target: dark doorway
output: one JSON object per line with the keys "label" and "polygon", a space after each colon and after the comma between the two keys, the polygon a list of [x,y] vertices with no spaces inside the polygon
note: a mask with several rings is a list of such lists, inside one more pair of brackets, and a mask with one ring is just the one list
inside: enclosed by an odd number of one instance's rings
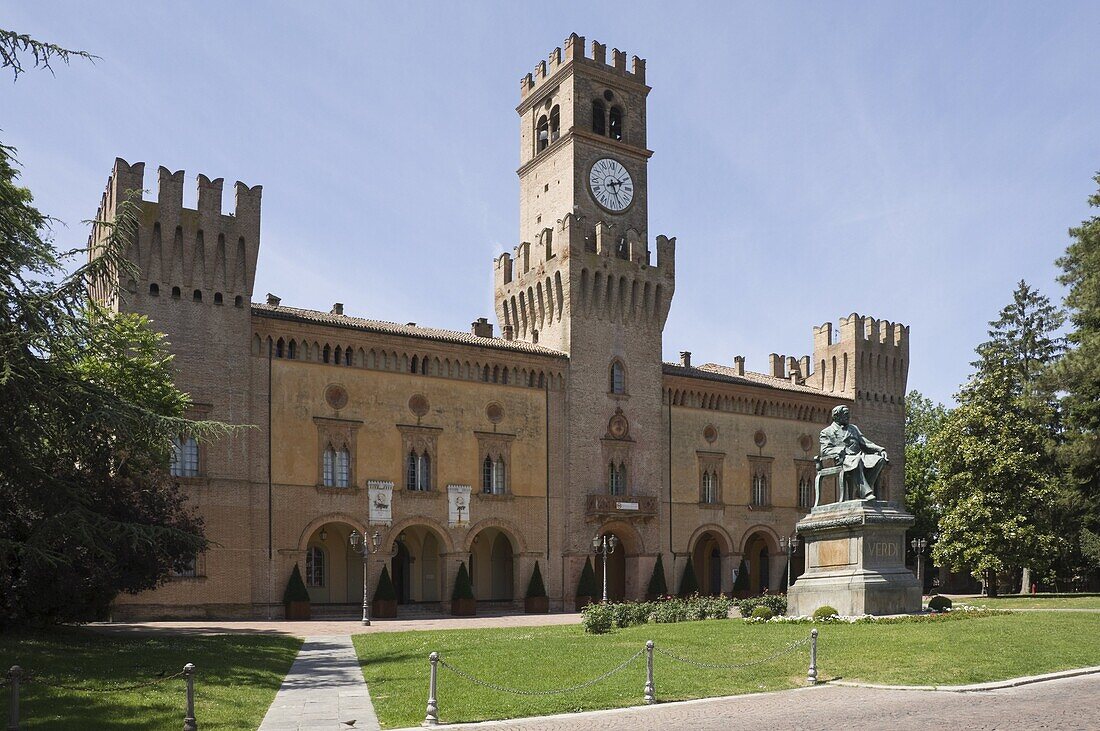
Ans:
{"label": "dark doorway", "polygon": [[404,543],[399,541],[397,545],[397,553],[391,561],[391,576],[399,604],[406,604],[410,601],[409,588],[410,557],[409,552]]}

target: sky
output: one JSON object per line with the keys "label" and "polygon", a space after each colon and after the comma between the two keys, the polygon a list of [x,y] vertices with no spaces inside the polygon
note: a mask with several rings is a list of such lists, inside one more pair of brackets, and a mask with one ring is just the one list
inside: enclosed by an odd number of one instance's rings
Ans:
{"label": "sky", "polygon": [[1021,278],[1060,302],[1055,261],[1069,242],[1067,229],[1095,213],[1086,204],[1100,166],[1100,53],[1096,53],[1100,3],[946,2],[495,3],[391,2],[0,2],[0,27],[93,53],[101,59],[0,79],[0,141],[17,148],[23,178],[42,210],[60,220],[55,239],[63,248],[82,246],[115,157],[147,163],[145,185],[155,195],[157,165],[186,170],[185,206],[195,206],[195,175],[226,178],[225,210],[232,210],[232,181],[263,185],[262,234],[254,301],[273,291],[287,304],[326,311],[338,300],[349,315],[464,330],[480,315],[493,319],[492,258],[518,244],[519,80],[573,32],[647,59],[650,236],[677,236],[677,288],[663,338],[666,361],[692,350],[694,363],[726,363],[745,354],[748,370],[765,371],[768,353],[812,354],[812,327],[854,312],[911,326],[909,386],[946,403],[969,374],[973,351]]}

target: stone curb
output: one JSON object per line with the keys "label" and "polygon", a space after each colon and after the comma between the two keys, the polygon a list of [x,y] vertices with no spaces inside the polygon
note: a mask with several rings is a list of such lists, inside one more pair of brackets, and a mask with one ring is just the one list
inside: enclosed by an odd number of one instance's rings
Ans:
{"label": "stone curb", "polygon": [[[818,685],[760,693],[752,693],[704,698],[681,701],[661,702],[655,705],[638,705],[619,708],[579,712],[465,723],[444,724],[434,727],[440,729],[475,729],[499,727],[518,722],[596,719],[610,715],[636,711],[648,708],[672,708],[759,696],[774,693],[801,693],[831,686],[839,686],[886,690],[936,691],[964,693],[1012,688],[1030,684],[1100,673],[1100,665],[1033,676],[1025,676],[1001,681],[959,686],[919,686],[868,684],[851,681],[819,681]],[[393,731],[422,731],[422,727],[406,727]]]}
{"label": "stone curb", "polygon": [[1032,676],[1024,676],[1007,680],[965,685],[927,685],[921,686],[903,685],[874,684],[840,680],[823,683],[830,685],[886,690],[906,690],[956,692],[962,693],[994,690],[1011,688],[1036,683],[1100,673],[1100,666],[1087,667]]}

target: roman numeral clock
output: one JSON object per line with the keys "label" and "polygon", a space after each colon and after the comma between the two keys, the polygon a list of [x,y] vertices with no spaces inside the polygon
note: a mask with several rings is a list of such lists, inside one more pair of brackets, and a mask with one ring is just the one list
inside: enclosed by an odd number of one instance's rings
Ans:
{"label": "roman numeral clock", "polygon": [[604,208],[612,212],[621,212],[631,205],[634,194],[634,183],[630,174],[622,164],[613,158],[601,158],[594,163],[589,174],[589,184],[592,196],[596,202]]}

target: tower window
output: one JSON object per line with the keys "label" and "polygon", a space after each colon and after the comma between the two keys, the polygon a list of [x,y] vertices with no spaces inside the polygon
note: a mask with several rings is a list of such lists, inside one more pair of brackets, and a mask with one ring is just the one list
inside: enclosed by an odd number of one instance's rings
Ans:
{"label": "tower window", "polygon": [[621,108],[617,106],[612,106],[610,111],[609,120],[609,136],[613,139],[621,141],[623,138],[623,112]]}
{"label": "tower window", "polygon": [[220,292],[216,292],[214,295],[214,305],[223,305],[223,294]]}
{"label": "tower window", "polygon": [[288,345],[287,352],[287,357],[291,359],[296,359],[297,355],[297,350],[296,341],[290,340]]}
{"label": "tower window", "polygon": [[597,100],[592,102],[592,131],[601,136],[606,134],[606,110],[604,105],[601,101]]}
{"label": "tower window", "polygon": [[613,394],[625,394],[625,376],[624,369],[621,363],[617,360],[612,363],[610,370],[610,392]]}
{"label": "tower window", "polygon": [[193,301],[202,303],[202,293],[200,289],[195,289],[193,293]]}
{"label": "tower window", "polygon": [[181,299],[181,289],[177,286],[172,288],[171,293],[172,299]]}
{"label": "tower window", "polygon": [[556,104],[550,112],[549,123],[549,136],[550,142],[556,141],[560,136],[560,112],[559,108]]}
{"label": "tower window", "polygon": [[237,295],[234,300],[234,305],[237,307],[243,307],[243,298],[241,295]]}
{"label": "tower window", "polygon": [[544,115],[539,119],[537,127],[537,143],[536,152],[541,152],[549,145],[549,125],[547,117]]}
{"label": "tower window", "polygon": [[157,283],[152,283],[149,287],[149,295],[155,297],[159,296],[159,287]]}

